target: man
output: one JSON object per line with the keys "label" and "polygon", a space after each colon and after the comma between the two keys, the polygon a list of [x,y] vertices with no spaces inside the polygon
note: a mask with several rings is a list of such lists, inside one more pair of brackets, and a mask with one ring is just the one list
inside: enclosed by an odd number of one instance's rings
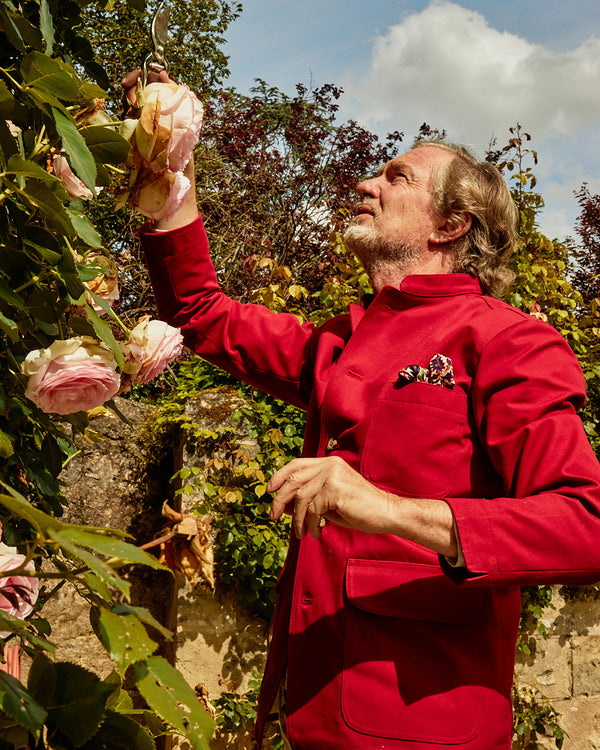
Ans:
{"label": "man", "polygon": [[360,206],[345,239],[369,272],[375,296],[322,326],[300,325],[295,317],[232,301],[221,294],[209,256],[206,238],[192,197],[171,221],[143,230],[142,238],[160,313],[172,324],[181,327],[191,349],[244,380],[308,411],[304,454],[271,477],[272,519],[292,512],[294,534],[278,587],[278,601],[257,719],[257,739],[282,684],[287,687],[286,732],[293,750],[376,750],[509,749],[511,742],[511,687],[522,583],[589,583],[600,578],[600,470],[575,411],[584,401],[584,380],[574,355],[553,328],[495,299],[511,277],[505,265],[515,242],[515,210],[505,183],[495,168],[452,146],[423,143],[385,165],[376,177],[359,184]]}

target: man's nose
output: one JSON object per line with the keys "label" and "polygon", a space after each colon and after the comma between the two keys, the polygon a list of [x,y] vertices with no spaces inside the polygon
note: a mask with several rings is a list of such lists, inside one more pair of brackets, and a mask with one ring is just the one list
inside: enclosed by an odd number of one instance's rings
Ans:
{"label": "man's nose", "polygon": [[371,197],[375,198],[379,196],[380,189],[378,177],[373,177],[362,181],[357,186],[357,191],[361,197]]}

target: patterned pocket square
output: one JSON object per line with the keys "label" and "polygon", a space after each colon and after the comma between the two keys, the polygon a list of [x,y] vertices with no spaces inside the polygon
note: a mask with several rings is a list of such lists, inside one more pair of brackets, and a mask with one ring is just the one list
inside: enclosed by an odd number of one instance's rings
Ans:
{"label": "patterned pocket square", "polygon": [[428,383],[452,389],[455,384],[451,358],[445,356],[438,353],[434,355],[430,361],[428,368],[417,365],[409,365],[401,370],[398,374],[399,381],[402,379],[409,382],[415,381]]}

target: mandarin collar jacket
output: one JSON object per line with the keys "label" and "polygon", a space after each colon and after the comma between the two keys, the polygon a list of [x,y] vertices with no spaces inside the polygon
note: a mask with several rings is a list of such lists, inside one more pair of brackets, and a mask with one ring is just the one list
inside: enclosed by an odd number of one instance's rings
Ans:
{"label": "mandarin collar jacket", "polygon": [[[307,410],[304,456],[338,455],[376,486],[398,495],[444,499],[452,509],[466,564],[458,570],[427,549],[398,537],[365,534],[327,524],[320,539],[293,540],[279,583],[273,637],[262,687],[257,724],[259,738],[283,675],[287,669],[287,731],[294,750],[376,750],[509,749],[512,729],[511,688],[522,584],[553,583],[584,584],[600,579],[600,470],[577,413],[586,395],[580,366],[563,338],[550,326],[498,300],[484,296],[477,280],[467,275],[409,276],[398,289],[389,287],[320,327],[299,323],[295,316],[229,300],[219,289],[200,218],[194,224],[165,234],[141,232],[160,316],[182,329],[187,344],[208,360],[254,386]],[[404,369],[424,373],[437,354],[451,361],[453,384],[447,385],[402,377]]]}

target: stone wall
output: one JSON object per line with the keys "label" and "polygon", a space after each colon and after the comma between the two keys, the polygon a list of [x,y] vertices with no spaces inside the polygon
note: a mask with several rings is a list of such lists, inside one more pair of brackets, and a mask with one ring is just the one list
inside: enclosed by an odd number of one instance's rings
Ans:
{"label": "stone wall", "polygon": [[[77,437],[78,455],[70,462],[62,477],[69,502],[65,519],[75,523],[121,528],[130,532],[140,544],[152,539],[162,525],[161,506],[167,498],[174,508],[177,504],[170,478],[183,462],[198,464],[204,459],[180,443],[159,459],[147,455],[140,431],[145,420],[152,419],[152,407],[118,398],[119,407],[130,423],[108,415],[92,421],[93,442]],[[162,573],[137,571],[133,579],[134,603],[148,607],[158,619],[177,633],[174,643],[161,641],[160,651],[177,665],[190,684],[208,693],[209,700],[236,686],[243,693],[252,667],[263,669],[269,631],[266,622],[251,618],[236,606],[233,596],[217,587],[214,595],[205,584],[189,585]],[[556,588],[553,598],[555,609],[546,609],[543,619],[549,637],[532,634],[530,641],[531,655],[517,657],[517,678],[524,685],[534,684],[562,715],[561,721],[569,736],[564,740],[563,750],[600,750],[600,601],[593,597],[568,597],[567,592]],[[113,668],[92,632],[88,620],[88,610],[66,586],[50,602],[45,611],[53,626],[52,640],[58,644],[57,658],[92,667],[103,676]],[[237,401],[232,391],[206,393],[189,404],[188,413],[207,430],[226,422]],[[215,750],[243,750],[252,746],[249,732],[239,737],[217,737],[213,744]],[[554,740],[542,739],[527,750],[555,748]],[[190,496],[184,511],[199,498]],[[244,449],[252,451],[252,442],[244,441]]]}
{"label": "stone wall", "polygon": [[[515,674],[519,682],[525,685],[534,684],[541,693],[546,696],[561,715],[560,722],[568,735],[564,741],[563,750],[600,750],[600,600],[593,590],[573,590],[566,588],[554,587],[551,606],[545,609],[541,620],[547,631],[546,639],[537,633],[530,638],[531,655],[518,654]],[[556,747],[554,741],[542,738],[536,746],[543,749]]]}

